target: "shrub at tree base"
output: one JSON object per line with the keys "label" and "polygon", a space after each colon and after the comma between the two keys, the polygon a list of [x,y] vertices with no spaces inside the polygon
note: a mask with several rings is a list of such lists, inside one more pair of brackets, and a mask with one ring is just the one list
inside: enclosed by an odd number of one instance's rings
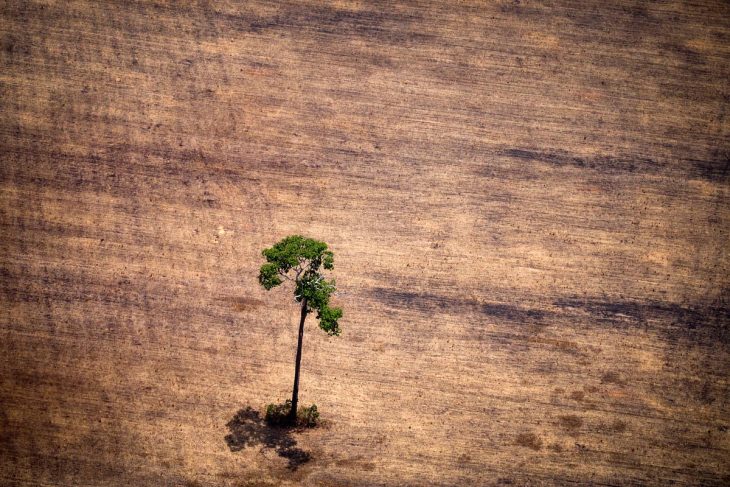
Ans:
{"label": "shrub at tree base", "polygon": [[293,426],[311,428],[317,426],[319,419],[319,413],[315,404],[309,407],[302,406],[297,410],[296,424],[291,424],[290,413],[292,404],[290,400],[286,400],[283,404],[269,404],[266,409],[265,420],[270,426],[277,427]]}
{"label": "shrub at tree base", "polygon": [[319,419],[319,414],[317,410],[317,406],[313,404],[309,407],[300,407],[297,413],[297,423],[301,426],[311,428],[317,426]]}
{"label": "shrub at tree base", "polygon": [[287,400],[281,404],[269,404],[266,409],[265,420],[270,426],[285,426],[288,422],[288,415],[291,409],[291,400]]}

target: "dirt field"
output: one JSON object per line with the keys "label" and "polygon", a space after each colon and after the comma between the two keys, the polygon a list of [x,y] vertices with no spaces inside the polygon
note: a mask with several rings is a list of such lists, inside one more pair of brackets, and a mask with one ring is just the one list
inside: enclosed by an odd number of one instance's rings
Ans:
{"label": "dirt field", "polygon": [[[0,5],[0,486],[149,486],[654,485],[730,485],[730,118],[730,4],[721,1],[569,1],[268,2],[9,1]],[[290,288],[265,292],[256,281],[261,249],[294,232],[324,240],[333,248],[344,335],[329,339],[310,318],[305,337],[300,400],[318,405],[326,424],[318,429],[292,433],[267,431],[257,415],[267,403],[287,398],[292,384],[298,313]]]}

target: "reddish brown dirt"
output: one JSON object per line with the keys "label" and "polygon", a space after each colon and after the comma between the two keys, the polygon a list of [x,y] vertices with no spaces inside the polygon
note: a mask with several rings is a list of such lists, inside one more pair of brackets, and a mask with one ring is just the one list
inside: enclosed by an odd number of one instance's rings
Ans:
{"label": "reddish brown dirt", "polygon": [[[168,485],[172,486],[335,485],[727,485],[730,481],[729,341],[730,126],[730,8],[727,2],[634,1],[364,2],[72,2],[8,1],[0,6],[0,485]],[[293,232],[327,241],[335,252],[344,335],[330,339],[309,321],[305,338],[301,401],[317,404],[327,424],[313,431],[268,432],[255,413],[267,403],[287,398],[292,382],[297,313],[290,288],[265,293],[255,281],[262,248]]]}

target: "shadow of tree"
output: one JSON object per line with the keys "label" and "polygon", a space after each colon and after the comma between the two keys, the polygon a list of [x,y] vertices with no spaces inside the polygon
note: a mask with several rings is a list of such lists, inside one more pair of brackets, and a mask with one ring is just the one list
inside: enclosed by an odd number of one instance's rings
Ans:
{"label": "shadow of tree", "polygon": [[261,416],[259,412],[249,407],[247,407],[238,411],[234,417],[227,423],[230,433],[224,437],[229,449],[233,452],[239,451],[247,447],[254,447],[260,445],[264,448],[272,449],[280,456],[288,460],[287,468],[294,470],[311,460],[311,454],[297,447],[297,442],[291,434],[299,429],[283,427],[273,427],[268,425]]}

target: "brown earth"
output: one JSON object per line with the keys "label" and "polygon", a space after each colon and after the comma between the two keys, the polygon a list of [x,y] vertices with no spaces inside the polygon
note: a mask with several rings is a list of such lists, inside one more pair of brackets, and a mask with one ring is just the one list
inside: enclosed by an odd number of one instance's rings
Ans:
{"label": "brown earth", "polygon": [[[726,485],[730,483],[729,338],[730,128],[730,4],[724,1],[390,2],[70,2],[8,1],[0,4],[0,323],[0,485],[156,485],[184,486],[323,485]],[[326,424],[318,429],[296,432],[268,431],[259,418],[264,404],[288,397],[292,379],[297,313],[290,288],[265,293],[255,281],[262,248],[293,232],[323,239],[335,250],[344,335],[330,339],[310,320],[305,338],[301,401],[317,403]]]}

